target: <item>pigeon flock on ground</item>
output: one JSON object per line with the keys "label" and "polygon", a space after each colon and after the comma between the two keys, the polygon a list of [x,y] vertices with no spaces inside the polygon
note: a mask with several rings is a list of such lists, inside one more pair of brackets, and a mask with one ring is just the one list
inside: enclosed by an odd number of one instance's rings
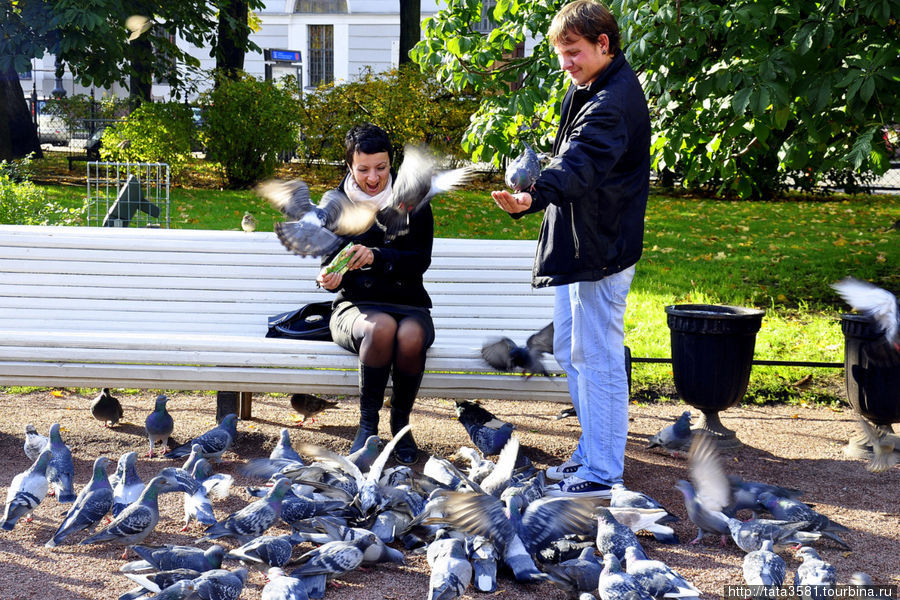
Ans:
{"label": "pigeon flock on ground", "polygon": [[[246,489],[253,501],[227,515],[214,505],[230,495],[234,477],[213,471],[239,435],[236,415],[226,415],[217,426],[164,453],[164,459],[185,459],[179,466],[165,466],[145,484],[136,473],[137,451],[123,453],[112,476],[107,473],[109,457],[95,458],[91,477],[74,496],[72,457],[55,422],[45,438],[29,425],[22,446],[32,465],[12,480],[0,529],[10,530],[24,522],[52,490],[59,503],[71,503],[50,540],[35,540],[49,547],[79,544],[105,544],[123,549],[121,575],[136,584],[120,599],[238,599],[252,571],[265,574],[264,600],[324,598],[332,582],[358,569],[385,563],[404,564],[409,554],[424,554],[431,571],[425,598],[447,600],[475,591],[494,593],[506,577],[521,583],[548,582],[578,599],[625,600],[698,597],[702,594],[687,578],[654,556],[646,541],[677,545],[680,540],[669,525],[679,518],[647,494],[616,484],[609,500],[546,496],[546,477],[522,452],[512,424],[498,419],[475,401],[457,401],[457,413],[475,447],[462,446],[451,459],[431,455],[418,473],[405,466],[387,467],[391,450],[405,429],[382,447],[377,437],[355,454],[347,457],[311,443],[292,448],[289,429],[284,428],[269,456],[240,462],[239,473],[259,483]],[[726,473],[715,439],[702,433],[676,433],[691,417],[687,410],[678,421],[651,437],[651,445],[687,452],[686,477],[676,485],[684,494],[686,513],[699,532],[692,544],[713,533],[721,545],[732,543],[744,552],[743,581],[749,585],[780,586],[786,583],[787,567],[782,554],[793,551],[800,562],[793,579],[795,585],[833,586],[839,581],[834,569],[812,546],[850,550],[841,536],[848,529],[797,499],[803,492]],[[202,529],[193,545],[143,545],[162,518],[179,517],[160,514],[159,495],[179,492],[184,499],[184,531]],[[172,428],[165,397],[160,395],[145,421],[148,438],[165,450]],[[291,528],[288,534],[276,535],[270,530],[277,525]],[[872,584],[865,574],[854,574],[853,581]]]}

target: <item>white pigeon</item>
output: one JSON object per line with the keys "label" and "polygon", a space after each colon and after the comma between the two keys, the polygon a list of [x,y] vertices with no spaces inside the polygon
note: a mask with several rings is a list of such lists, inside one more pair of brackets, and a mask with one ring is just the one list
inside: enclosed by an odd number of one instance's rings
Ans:
{"label": "white pigeon", "polygon": [[847,277],[831,285],[850,306],[873,319],[883,332],[887,342],[893,346],[896,351],[900,353],[900,314],[897,299],[892,293],[867,282]]}
{"label": "white pigeon", "polygon": [[49,444],[49,438],[38,433],[33,424],[27,424],[25,427],[25,434],[24,451],[29,460],[35,461],[40,454]]}
{"label": "white pigeon", "polygon": [[13,479],[8,489],[6,503],[1,527],[5,530],[12,530],[17,522],[23,517],[30,519],[30,515],[47,494],[49,483],[47,475],[47,470],[51,457],[51,450],[45,449],[29,469],[16,475]]}

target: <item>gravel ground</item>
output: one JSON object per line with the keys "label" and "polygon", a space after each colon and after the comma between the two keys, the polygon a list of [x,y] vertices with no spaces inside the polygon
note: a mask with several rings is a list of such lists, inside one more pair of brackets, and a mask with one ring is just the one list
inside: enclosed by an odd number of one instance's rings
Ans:
{"label": "gravel ground", "polygon": [[[818,545],[821,556],[836,566],[840,583],[856,571],[867,571],[877,583],[900,583],[897,550],[900,539],[900,507],[897,502],[900,468],[875,476],[864,469],[865,461],[845,457],[841,449],[855,428],[852,411],[781,405],[733,408],[722,414],[723,424],[737,431],[745,446],[724,455],[725,470],[752,479],[806,489],[804,499],[826,515],[852,529],[844,536],[854,551],[845,551],[825,542]],[[49,496],[37,508],[33,522],[20,522],[12,532],[0,532],[0,599],[9,600],[44,598],[97,600],[115,598],[133,586],[119,572],[121,547],[103,545],[77,546],[86,533],[74,534],[55,550],[43,547],[60,523],[65,507]],[[24,425],[31,422],[45,436],[51,424],[58,421],[75,458],[76,492],[88,480],[93,459],[103,453],[115,462],[121,453],[135,449],[142,456],[148,449],[142,426],[156,393],[117,394],[125,408],[125,422],[109,430],[91,418],[88,408],[92,397],[67,390],[48,390],[19,395],[0,392],[0,455],[9,457],[0,463],[0,494],[4,493],[12,478],[30,465],[22,450]],[[250,501],[243,485],[254,483],[236,474],[237,467],[247,459],[267,455],[283,426],[291,426],[292,443],[312,442],[340,452],[347,452],[357,416],[354,398],[341,399],[339,407],[319,415],[318,422],[295,428],[287,396],[265,395],[254,398],[253,420],[239,422],[237,444],[216,469],[236,475],[232,496],[214,506],[220,519]],[[683,503],[673,484],[686,476],[686,461],[645,448],[647,437],[668,424],[686,408],[682,403],[632,405],[625,478],[628,487],[649,493],[683,519],[674,526],[682,541],[692,540],[695,530],[686,519]],[[523,451],[541,468],[566,460],[580,432],[576,419],[554,420],[562,405],[543,402],[485,401],[484,406],[498,417],[516,424]],[[741,565],[744,554],[731,543],[722,549],[712,535],[699,545],[661,545],[649,538],[643,543],[651,557],[666,561],[701,589],[704,599],[720,597],[724,585],[742,583]],[[428,595],[428,568],[423,556],[409,556],[407,565],[381,565],[371,571],[350,573],[325,595],[331,599],[422,599]],[[456,421],[453,401],[426,398],[418,400],[411,423],[422,450],[448,458],[461,445],[471,445],[463,427]],[[175,438],[182,442],[214,426],[215,398],[211,394],[170,393],[169,409],[176,420]],[[161,521],[145,544],[190,544],[203,534],[199,527],[180,533],[182,514],[180,494],[166,494],[160,501]],[[522,586],[503,576],[493,599],[556,600],[567,596],[549,583]],[[163,467],[181,463],[170,460],[141,458],[137,468],[145,482]],[[252,571],[241,599],[258,600],[264,581],[263,574]],[[784,554],[791,574],[799,563],[788,553]],[[488,596],[471,591],[464,599]],[[382,418],[382,433],[386,433],[387,419]],[[227,548],[235,545],[230,538],[224,539]]]}

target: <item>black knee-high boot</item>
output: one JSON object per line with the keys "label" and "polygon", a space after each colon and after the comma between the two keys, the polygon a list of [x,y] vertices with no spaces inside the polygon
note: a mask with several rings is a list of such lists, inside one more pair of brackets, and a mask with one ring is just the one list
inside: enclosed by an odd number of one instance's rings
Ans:
{"label": "black knee-high boot", "polygon": [[360,362],[359,370],[360,414],[359,426],[352,444],[350,453],[357,451],[364,445],[369,436],[378,434],[379,412],[383,404],[386,385],[391,371],[390,366],[380,367],[373,367],[367,366]]}
{"label": "black knee-high boot", "polygon": [[[392,375],[393,379],[391,401],[390,423],[392,435],[396,435],[400,430],[408,424],[411,411],[424,373],[412,375],[401,374],[395,367]],[[396,443],[394,450],[394,457],[400,462],[407,465],[415,463],[417,459],[417,446],[410,431]]]}

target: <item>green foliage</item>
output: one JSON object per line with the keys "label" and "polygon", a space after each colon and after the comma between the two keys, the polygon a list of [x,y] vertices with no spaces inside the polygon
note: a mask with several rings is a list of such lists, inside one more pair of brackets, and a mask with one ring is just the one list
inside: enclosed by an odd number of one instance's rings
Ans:
{"label": "green foliage", "polygon": [[94,119],[103,120],[112,120],[121,118],[127,115],[127,101],[112,95],[104,95],[100,98],[92,101],[91,97],[85,94],[77,94],[61,98],[57,98],[48,100],[43,110],[48,114],[57,115],[63,119],[70,130],[83,127],[86,120]]}
{"label": "green foliage", "polygon": [[358,79],[351,82],[324,86],[315,93],[305,95],[300,102],[301,134],[299,152],[309,166],[315,162],[337,162],[343,167],[344,153],[343,136],[350,127],[361,122],[371,122],[385,129],[395,147],[395,159],[399,160],[404,144],[424,142],[440,149],[445,155],[462,158],[460,143],[471,114],[477,107],[477,99],[448,92],[429,77],[408,66],[383,73],[362,72]]}
{"label": "green foliage", "polygon": [[[900,46],[897,21],[900,8],[899,0],[863,0],[852,4],[843,0],[740,0],[728,3],[699,0],[662,3],[657,0],[613,0],[610,5],[620,24],[626,56],[642,78],[652,108],[654,137],[652,151],[656,168],[677,170],[689,187],[707,187],[723,194],[749,198],[767,197],[793,179],[816,183],[829,173],[852,171],[863,179],[866,172],[882,173],[889,167],[882,127],[900,120],[900,71],[896,59]],[[481,16],[481,0],[448,0],[447,8],[423,23],[423,39],[411,56],[451,89],[484,91],[488,95],[467,131],[464,145],[476,160],[517,153],[512,142],[523,124],[533,127],[533,138],[546,138],[558,118],[556,109],[565,84],[546,39],[539,41],[530,57],[511,58],[513,49],[529,35],[540,38],[564,0],[499,0],[493,12],[495,27],[487,36],[473,30]],[[508,87],[521,77],[522,88],[511,93]]]}
{"label": "green foliage", "polygon": [[142,103],[126,120],[115,123],[104,131],[100,153],[103,160],[117,162],[168,163],[173,176],[177,176],[190,158],[191,139],[194,134],[191,109],[187,106],[177,103]]}
{"label": "green foliage", "polygon": [[230,188],[247,187],[272,175],[278,162],[278,154],[296,149],[299,124],[296,93],[292,86],[260,81],[247,74],[236,80],[221,80],[217,88],[201,96],[201,102],[209,107],[204,111],[204,131],[207,137],[207,158],[220,163]]}
{"label": "green foliage", "polygon": [[33,184],[30,180],[31,168],[30,159],[12,162],[0,161],[0,224],[35,225],[53,225],[69,224],[82,212],[81,208],[67,209],[53,202],[48,202],[44,191]]}

